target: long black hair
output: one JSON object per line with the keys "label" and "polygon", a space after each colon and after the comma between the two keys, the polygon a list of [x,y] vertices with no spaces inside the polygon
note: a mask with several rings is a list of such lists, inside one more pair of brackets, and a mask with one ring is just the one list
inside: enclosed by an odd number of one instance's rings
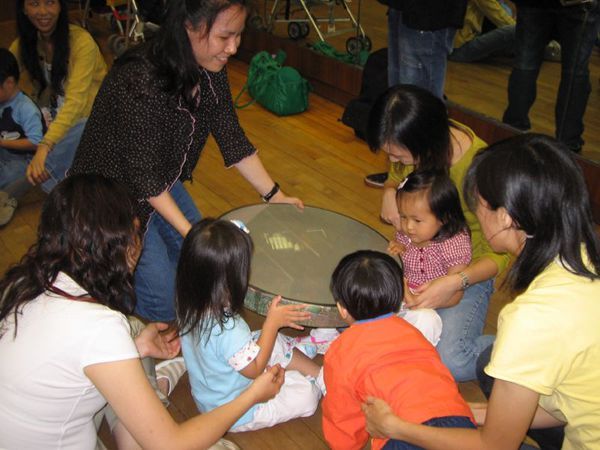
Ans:
{"label": "long black hair", "polygon": [[345,307],[354,320],[362,320],[374,318],[392,312],[398,312],[403,296],[403,272],[398,262],[388,255],[380,252],[369,250],[360,250],[343,257],[335,268],[331,278],[330,289],[335,300]]}
{"label": "long black hair", "polygon": [[[42,68],[38,51],[38,31],[24,13],[25,0],[16,0],[16,11],[17,31],[19,38],[19,57],[23,65],[29,74],[31,79],[39,88],[38,96],[47,86]],[[59,0],[60,11],[56,27],[51,37],[54,44],[50,85],[54,93],[58,95],[64,95],[64,88],[63,84],[68,74],[68,67],[70,55],[69,28],[68,9],[67,0]]]}
{"label": "long black hair", "polygon": [[[158,74],[164,82],[163,89],[168,93],[174,96],[181,95],[189,107],[194,107],[193,94],[200,77],[200,73],[186,29],[187,26],[196,29],[203,26],[205,33],[209,33],[218,15],[236,4],[245,9],[245,0],[168,0],[163,22],[157,36],[148,44],[147,53],[149,59],[156,68]],[[123,61],[129,59],[125,57]]]}
{"label": "long black hair", "polygon": [[[529,133],[504,140],[488,147],[476,155],[464,181],[464,193],[470,208],[475,212],[479,196],[488,203],[491,209],[505,208],[517,227],[525,232],[527,239],[507,278],[510,287],[515,290],[525,289],[540,272],[557,257],[569,272],[592,279],[600,279],[600,243],[592,217],[588,193],[580,168],[566,146],[552,138],[544,135]],[[589,260],[587,266],[582,255],[582,245]]]}
{"label": "long black hair", "polygon": [[139,237],[135,223],[134,204],[128,191],[116,182],[97,175],[86,174],[68,177],[56,186],[44,202],[38,232],[37,241],[28,251],[18,264],[11,268],[0,281],[0,323],[12,313],[15,319],[15,335],[18,316],[27,303],[52,287],[59,272],[64,272],[80,285],[96,302],[126,314],[130,314],[136,304],[130,258],[131,250],[139,247]]}
{"label": "long black hair", "polygon": [[176,283],[176,309],[178,326],[182,335],[192,332],[200,335],[216,323],[222,325],[233,315],[241,312],[248,287],[253,246],[250,236],[229,221],[205,218],[193,226],[184,240],[177,268]]}
{"label": "long black hair", "polygon": [[389,88],[376,100],[370,112],[367,130],[367,141],[371,151],[377,151],[387,144],[401,145],[407,148],[413,157],[418,168],[427,170],[431,169],[448,171],[451,163],[452,153],[450,138],[450,124],[446,107],[443,101],[425,89],[412,85],[399,84]]}
{"label": "long black hair", "polygon": [[442,226],[434,238],[434,240],[444,240],[449,238],[464,230],[468,230],[465,217],[463,213],[457,188],[448,175],[444,171],[419,170],[415,170],[408,176],[403,184],[398,188],[396,196],[398,202],[404,193],[412,193],[422,191],[426,197],[430,208],[435,217],[442,223]]}

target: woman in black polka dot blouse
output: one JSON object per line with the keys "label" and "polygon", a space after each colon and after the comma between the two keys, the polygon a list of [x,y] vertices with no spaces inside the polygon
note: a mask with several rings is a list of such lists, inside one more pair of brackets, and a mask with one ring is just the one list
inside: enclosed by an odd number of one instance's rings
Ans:
{"label": "woman in black polka dot blouse", "polygon": [[169,321],[174,319],[174,285],[176,265],[182,240],[193,224],[200,219],[200,214],[181,182],[189,180],[210,132],[215,137],[227,167],[235,166],[265,200],[275,203],[289,203],[303,208],[302,201],[284,194],[268,175],[254,148],[241,129],[233,104],[225,66],[230,56],[236,53],[247,14],[244,0],[169,0],[161,31],[153,40],[130,51],[116,62],[100,89],[74,160],[70,173],[98,173],[124,183],[138,200],[137,211],[144,234],[143,250],[135,275],[138,314],[149,320]]}

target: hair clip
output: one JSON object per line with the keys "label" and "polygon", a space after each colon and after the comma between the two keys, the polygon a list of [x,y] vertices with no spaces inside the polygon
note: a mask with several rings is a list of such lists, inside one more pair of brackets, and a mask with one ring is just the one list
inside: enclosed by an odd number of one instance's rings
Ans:
{"label": "hair clip", "polygon": [[401,190],[404,187],[408,180],[408,177],[406,177],[401,183],[400,181],[399,187],[398,185],[397,191]]}
{"label": "hair clip", "polygon": [[235,219],[231,219],[230,222],[232,223],[238,228],[247,234],[250,234],[250,232],[249,228],[245,225],[243,221]]}

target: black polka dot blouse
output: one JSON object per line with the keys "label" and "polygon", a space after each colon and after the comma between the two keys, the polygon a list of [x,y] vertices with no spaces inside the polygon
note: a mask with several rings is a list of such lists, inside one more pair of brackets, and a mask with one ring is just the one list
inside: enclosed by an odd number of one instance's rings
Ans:
{"label": "black polka dot blouse", "polygon": [[142,226],[145,227],[153,210],[147,199],[170,189],[177,180],[189,180],[210,132],[214,136],[227,167],[235,164],[256,151],[247,138],[239,123],[233,104],[226,69],[217,73],[201,70],[198,96],[199,106],[193,110],[187,107],[182,98],[174,98],[161,89],[161,79],[156,75],[153,64],[144,59],[135,59],[126,63],[114,66],[105,79],[96,99],[74,159],[70,174],[85,173],[97,173],[124,183],[137,199],[137,210]]}

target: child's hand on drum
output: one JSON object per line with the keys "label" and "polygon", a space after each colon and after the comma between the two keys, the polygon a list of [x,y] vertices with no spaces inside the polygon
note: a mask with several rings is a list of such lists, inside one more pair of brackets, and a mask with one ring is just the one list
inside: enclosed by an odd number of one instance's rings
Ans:
{"label": "child's hand on drum", "polygon": [[274,297],[269,307],[266,318],[266,321],[274,325],[278,329],[284,327],[289,327],[300,330],[305,328],[297,323],[297,322],[309,320],[311,318],[311,314],[305,310],[307,306],[301,305],[280,305],[282,297],[279,295]]}

